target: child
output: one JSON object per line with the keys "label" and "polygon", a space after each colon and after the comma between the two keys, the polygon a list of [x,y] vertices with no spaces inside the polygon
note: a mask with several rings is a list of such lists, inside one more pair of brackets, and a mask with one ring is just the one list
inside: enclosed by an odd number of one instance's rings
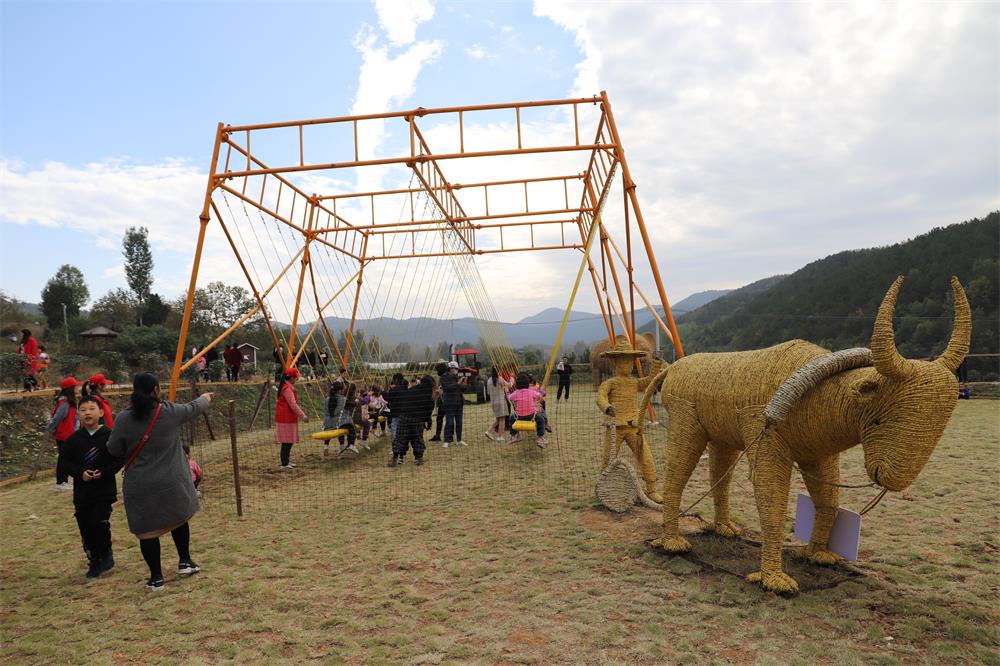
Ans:
{"label": "child", "polygon": [[187,444],[183,444],[182,447],[187,458],[193,484],[198,491],[198,495],[201,495],[199,488],[201,482],[203,478],[203,471],[199,464],[191,457],[191,447]]}
{"label": "child", "polygon": [[343,404],[337,413],[335,420],[336,423],[335,428],[343,428],[347,430],[346,439],[343,434],[338,439],[340,446],[339,455],[349,450],[356,454],[360,452],[356,444],[356,429],[354,423],[354,412],[357,400],[356,399],[357,388],[354,383],[348,384]]}
{"label": "child", "polygon": [[[406,382],[404,376],[400,373],[395,373],[390,382],[389,387],[382,396],[386,404],[385,410],[388,414],[389,431],[394,447],[397,436],[399,418],[402,412],[402,405],[401,400],[405,394],[406,388]],[[402,463],[402,457],[398,460]]]}
{"label": "child", "polygon": [[39,388],[44,389],[48,388],[47,385],[47,373],[50,363],[50,356],[48,355],[44,346],[39,346],[40,351],[38,358],[38,366],[37,379],[39,383]]}
{"label": "child", "polygon": [[485,384],[486,392],[489,399],[494,417],[494,422],[486,432],[485,437],[502,443],[506,440],[504,433],[506,422],[510,412],[506,394],[510,388],[510,384],[506,382],[494,367]]}
{"label": "child", "polygon": [[[531,387],[530,377],[523,372],[516,377],[516,390],[506,395],[514,407],[517,420],[534,420],[536,425],[537,445],[541,448],[545,448],[547,443],[544,436],[545,432],[545,427],[543,419],[537,412],[537,403],[545,394],[544,390]],[[521,433],[512,430],[511,444],[521,440]]]}
{"label": "child", "polygon": [[393,442],[393,457],[388,467],[394,467],[402,462],[408,449],[412,446],[416,465],[422,465],[426,445],[423,440],[423,429],[429,429],[435,402],[434,390],[435,386],[434,380],[429,376],[424,376],[416,386],[408,389],[393,403],[394,415],[398,415],[397,435]]}
{"label": "child", "polygon": [[382,395],[381,386],[375,385],[372,389],[368,406],[369,417],[372,422],[373,428],[376,432],[376,437],[384,437],[386,433],[387,409],[386,411],[387,404]]}
{"label": "child", "polygon": [[368,439],[371,427],[369,416],[370,412],[369,405],[371,398],[369,392],[363,389],[359,392],[361,396],[357,402],[353,413],[355,428],[360,427],[362,433],[361,440],[361,444],[366,450],[370,450]]}
{"label": "child", "polygon": [[112,384],[113,382],[105,377],[101,372],[93,375],[85,382],[81,391],[83,396],[92,396],[96,398],[102,409],[102,424],[113,430],[114,420],[113,412],[108,401],[103,396],[101,392],[103,386]]}
{"label": "child", "polygon": [[108,453],[107,444],[111,430],[100,423],[102,412],[101,405],[94,396],[86,396],[81,399],[77,408],[80,426],[65,442],[63,453],[63,467],[74,478],[73,497],[75,516],[89,563],[86,578],[97,577],[114,567],[110,523],[112,506],[117,499],[115,475],[122,465]]}
{"label": "child", "polygon": [[76,406],[76,387],[82,384],[71,376],[63,379],[60,384],[60,391],[56,397],[56,402],[51,415],[47,430],[55,439],[58,451],[56,470],[56,489],[67,491],[73,489],[68,482],[68,474],[63,465],[63,454],[66,441],[75,431],[77,427]]}
{"label": "child", "polygon": [[290,454],[293,444],[299,441],[298,419],[308,422],[308,417],[301,408],[294,384],[301,376],[298,370],[293,367],[284,371],[281,375],[275,409],[276,435],[276,441],[281,444],[280,459],[280,470],[291,470],[296,466],[290,462]]}

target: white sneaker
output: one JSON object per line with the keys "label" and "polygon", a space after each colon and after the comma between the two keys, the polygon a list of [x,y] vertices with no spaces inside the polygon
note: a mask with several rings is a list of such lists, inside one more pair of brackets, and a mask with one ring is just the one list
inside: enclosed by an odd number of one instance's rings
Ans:
{"label": "white sneaker", "polygon": [[67,480],[64,482],[55,484],[55,489],[58,490],[67,491],[72,490],[72,487]]}
{"label": "white sneaker", "polygon": [[280,465],[279,468],[281,470],[289,471],[293,469],[292,465],[290,464],[288,465]]}
{"label": "white sneaker", "polygon": [[359,449],[356,444],[351,446],[347,448],[351,451],[356,454],[360,453],[359,452]]}
{"label": "white sneaker", "polygon": [[515,443],[521,440],[522,437],[520,433],[516,433],[509,439],[509,443]]}
{"label": "white sneaker", "polygon": [[297,465],[289,461],[288,466],[291,468],[295,468],[296,466]]}
{"label": "white sneaker", "polygon": [[546,448],[547,442],[546,438],[544,437],[540,437],[536,439],[536,444],[538,447],[543,449]]}
{"label": "white sneaker", "polygon": [[367,441],[362,441],[362,445],[366,450],[370,450],[370,447]]}
{"label": "white sneaker", "polygon": [[468,446],[466,442],[463,440],[459,440],[458,443],[459,446],[466,447]]}
{"label": "white sneaker", "polygon": [[491,432],[493,431],[486,431],[484,434],[487,439],[496,441],[496,436]]}
{"label": "white sneaker", "polygon": [[448,448],[450,444],[451,443],[446,441],[441,444],[442,448]]}

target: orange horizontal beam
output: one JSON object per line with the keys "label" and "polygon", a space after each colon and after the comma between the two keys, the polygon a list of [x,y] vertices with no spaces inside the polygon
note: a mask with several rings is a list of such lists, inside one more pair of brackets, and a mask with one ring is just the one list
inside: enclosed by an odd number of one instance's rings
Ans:
{"label": "orange horizontal beam", "polygon": [[[414,231],[421,231],[411,229],[412,225],[435,224],[444,222],[453,223],[516,218],[540,215],[551,215],[581,213],[593,213],[593,208],[565,208],[550,210],[476,216],[455,217],[441,220],[419,220],[415,221],[405,220],[387,223],[381,223],[359,227],[356,231],[362,231],[366,233],[379,233],[375,229],[400,228],[405,228],[405,232]],[[314,232],[318,234],[336,231],[343,231],[343,229],[323,228]],[[489,225],[462,225],[462,229],[471,229],[484,228]],[[536,224],[555,221],[549,220],[541,220],[524,224]]]}
{"label": "orange horizontal beam", "polygon": [[224,133],[303,126],[381,119],[419,117],[428,115],[508,109],[527,108],[550,106],[571,105],[585,103],[598,104],[601,100],[600,96],[593,97],[556,100],[533,101],[509,103],[431,108],[427,109],[420,107],[406,111],[391,112],[301,120],[288,121],[259,124],[239,125],[235,126],[227,125],[222,128]]}
{"label": "orange horizontal beam", "polygon": [[[583,178],[583,173],[571,175],[542,177],[523,179],[470,183],[459,183],[451,184],[451,189],[456,190],[467,188],[485,187],[554,181],[579,180]],[[404,194],[424,192],[424,188],[408,188],[357,193],[347,193],[332,195],[319,196],[318,200],[328,200]]]}
{"label": "orange horizontal beam", "polygon": [[[530,221],[503,223],[467,225],[456,226],[454,230],[459,231],[469,230],[473,231],[487,229],[523,226],[532,226],[550,224],[577,224],[577,219],[570,219]],[[437,233],[443,230],[441,226],[414,229],[412,228],[382,229],[366,232],[370,235],[426,233],[428,232]],[[447,223],[447,220],[425,220],[412,223],[404,223],[411,225],[438,225]],[[386,227],[395,225],[382,225]]]}
{"label": "orange horizontal beam", "polygon": [[615,144],[579,144],[581,145],[556,146],[489,151],[409,156],[319,164],[225,172],[217,175],[227,177],[243,177],[270,174],[300,172],[398,164],[407,164],[415,162],[432,162],[456,159],[485,157],[508,156],[523,154],[537,154],[579,151],[591,151],[602,148],[613,149]]}
{"label": "orange horizontal beam", "polygon": [[581,249],[585,246],[579,244],[571,245],[535,246],[533,247],[493,249],[477,249],[470,252],[444,252],[424,253],[400,255],[390,255],[366,257],[365,261],[371,261],[385,259],[402,259],[436,257],[445,256],[457,256],[478,255],[547,250],[574,249]]}

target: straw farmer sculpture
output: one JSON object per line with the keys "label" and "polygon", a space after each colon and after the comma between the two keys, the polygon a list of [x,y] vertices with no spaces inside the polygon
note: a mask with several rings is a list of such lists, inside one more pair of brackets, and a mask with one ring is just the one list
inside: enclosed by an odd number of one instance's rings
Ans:
{"label": "straw farmer sculpture", "polygon": [[758,351],[698,354],[681,359],[669,368],[662,388],[663,403],[670,414],[664,499],[664,534],[652,544],[673,553],[687,551],[691,545],[679,534],[678,521],[682,492],[703,451],[708,447],[714,504],[714,530],[724,536],[735,536],[740,530],[729,518],[729,488],[732,469],[742,450],[746,450],[762,532],[761,570],[747,577],[773,591],[797,592],[797,582],[782,571],[781,553],[791,473],[797,464],[816,507],[815,525],[806,551],[814,562],[830,565],[840,559],[826,547],[838,506],[839,453],[861,443],[866,470],[871,480],[889,491],[901,491],[910,485],[924,466],[942,434],[958,398],[955,371],[968,352],[971,329],[971,310],[960,282],[952,277],[956,319],[947,349],[934,361],[906,360],[895,350],[892,319],[902,276],[889,288],[878,311],[870,348],[832,353],[800,339]]}
{"label": "straw farmer sculpture", "polygon": [[[648,444],[642,434],[642,422],[637,402],[637,395],[642,393],[660,370],[662,362],[659,358],[652,361],[650,376],[640,379],[632,376],[636,359],[647,355],[646,351],[633,349],[627,336],[621,335],[616,338],[614,348],[602,354],[614,364],[615,376],[601,383],[596,396],[596,403],[602,411],[613,418],[616,426],[616,447],[620,447],[622,442],[626,442],[632,451],[646,486],[646,495],[655,502],[661,502],[662,498],[656,490],[657,476],[655,464]],[[610,460],[612,442],[610,428],[605,433],[602,470],[606,468]]]}

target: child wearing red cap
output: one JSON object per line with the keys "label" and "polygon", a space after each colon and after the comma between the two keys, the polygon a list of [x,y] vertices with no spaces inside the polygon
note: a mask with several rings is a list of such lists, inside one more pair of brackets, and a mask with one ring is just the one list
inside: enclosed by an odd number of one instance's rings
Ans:
{"label": "child wearing red cap", "polygon": [[83,385],[81,392],[83,397],[91,396],[95,398],[102,410],[101,423],[111,429],[113,428],[114,422],[113,412],[109,403],[101,393],[102,386],[114,384],[113,382],[105,377],[103,373],[98,373],[91,376]]}
{"label": "child wearing red cap", "polygon": [[296,466],[290,462],[290,452],[293,444],[299,442],[298,419],[308,422],[308,417],[300,406],[297,394],[294,388],[294,384],[302,376],[294,366],[285,370],[282,374],[278,389],[275,412],[276,434],[276,440],[281,446],[280,457],[281,469],[290,470]]}
{"label": "child wearing red cap", "polygon": [[51,415],[47,430],[55,439],[58,451],[56,469],[56,489],[63,490],[72,490],[68,480],[69,475],[64,465],[63,454],[66,442],[77,429],[76,406],[76,388],[82,384],[71,376],[63,379],[60,383],[60,391],[56,397],[56,402]]}

